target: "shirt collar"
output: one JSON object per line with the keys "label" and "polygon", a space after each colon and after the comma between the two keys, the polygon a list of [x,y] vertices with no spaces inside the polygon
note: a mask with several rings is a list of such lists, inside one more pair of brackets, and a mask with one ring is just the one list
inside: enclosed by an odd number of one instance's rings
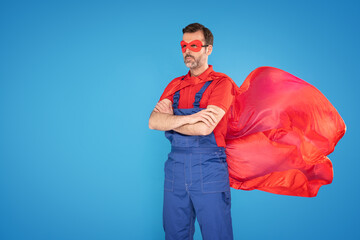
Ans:
{"label": "shirt collar", "polygon": [[191,85],[196,84],[207,81],[210,73],[213,72],[213,67],[212,65],[208,65],[210,66],[202,73],[198,76],[191,76],[191,72],[189,71],[187,75],[185,75],[184,80],[191,84]]}

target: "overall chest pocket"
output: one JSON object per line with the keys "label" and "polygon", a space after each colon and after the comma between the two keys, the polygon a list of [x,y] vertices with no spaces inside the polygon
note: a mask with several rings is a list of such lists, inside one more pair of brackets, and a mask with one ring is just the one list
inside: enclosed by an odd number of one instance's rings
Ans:
{"label": "overall chest pocket", "polygon": [[201,172],[201,178],[202,192],[206,193],[230,191],[229,182],[229,177],[228,168],[226,160],[226,155],[220,154],[215,152],[211,153],[201,154],[201,164],[200,168]]}

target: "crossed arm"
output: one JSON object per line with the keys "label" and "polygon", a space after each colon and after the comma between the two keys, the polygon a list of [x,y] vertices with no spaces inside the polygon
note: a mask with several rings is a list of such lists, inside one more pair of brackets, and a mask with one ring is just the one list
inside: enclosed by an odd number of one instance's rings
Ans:
{"label": "crossed arm", "polygon": [[149,128],[152,129],[164,131],[173,130],[177,132],[181,133],[185,135],[209,135],[214,129],[220,121],[225,114],[225,111],[219,107],[209,104],[207,108],[196,113],[191,115],[173,115],[172,102],[168,99],[163,99],[162,101],[158,102],[150,116],[149,121]]}

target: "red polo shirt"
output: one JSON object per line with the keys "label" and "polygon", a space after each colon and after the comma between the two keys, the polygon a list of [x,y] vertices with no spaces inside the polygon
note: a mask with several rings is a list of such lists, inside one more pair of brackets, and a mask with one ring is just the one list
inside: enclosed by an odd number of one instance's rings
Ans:
{"label": "red polo shirt", "polygon": [[178,108],[183,109],[193,108],[193,104],[195,100],[195,95],[207,81],[214,80],[205,91],[200,102],[200,108],[207,108],[208,105],[214,105],[223,109],[225,112],[224,116],[213,131],[218,147],[226,147],[225,138],[227,130],[228,111],[234,100],[235,91],[234,86],[236,86],[232,79],[225,74],[214,72],[213,67],[209,64],[209,68],[200,75],[196,77],[190,75],[190,70],[186,76],[174,79],[166,88],[159,101],[160,101],[166,98],[173,102],[174,90],[174,84],[180,89],[180,96]]}

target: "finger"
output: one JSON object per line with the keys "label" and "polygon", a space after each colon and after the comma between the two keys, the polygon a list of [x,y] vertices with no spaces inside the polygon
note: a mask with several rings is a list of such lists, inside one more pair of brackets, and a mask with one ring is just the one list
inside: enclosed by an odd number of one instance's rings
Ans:
{"label": "finger", "polygon": [[163,102],[159,102],[158,104],[164,106],[168,105],[167,104]]}
{"label": "finger", "polygon": [[216,120],[217,120],[214,114],[208,111],[207,112],[203,112],[203,116],[207,116],[206,117],[212,125],[216,125]]}
{"label": "finger", "polygon": [[168,109],[171,111],[173,111],[173,109],[171,104],[169,104]]}
{"label": "finger", "polygon": [[163,110],[167,110],[168,109],[168,105],[166,103],[162,102],[160,102],[160,105]]}
{"label": "finger", "polygon": [[207,125],[208,127],[212,127],[210,126],[212,125],[206,117],[202,116],[201,121]]}
{"label": "finger", "polygon": [[158,108],[156,106],[154,109],[155,112],[160,112]]}
{"label": "finger", "polygon": [[216,109],[211,108],[208,110],[212,110],[209,112],[211,112],[211,116],[213,119],[215,124],[219,122],[218,116],[220,115],[220,111]]}
{"label": "finger", "polygon": [[155,108],[160,112],[162,113],[166,112],[166,108],[165,110],[161,105],[162,104],[157,104]]}
{"label": "finger", "polygon": [[164,106],[161,104],[160,103],[157,107],[161,112],[165,112],[166,111],[166,107],[165,109]]}
{"label": "finger", "polygon": [[173,112],[173,107],[171,103],[172,102],[169,102],[168,107],[169,111],[172,112]]}
{"label": "finger", "polygon": [[215,123],[211,117],[207,115],[203,116],[206,118],[210,125],[215,125]]}
{"label": "finger", "polygon": [[172,108],[172,103],[171,102],[167,102],[166,104],[169,109]]}
{"label": "finger", "polygon": [[214,126],[216,124],[217,120],[214,114],[212,113],[207,113],[207,115],[210,119],[210,120]]}
{"label": "finger", "polygon": [[210,112],[216,115],[220,114],[219,113],[218,111],[212,108],[204,109],[207,111],[205,112]]}

